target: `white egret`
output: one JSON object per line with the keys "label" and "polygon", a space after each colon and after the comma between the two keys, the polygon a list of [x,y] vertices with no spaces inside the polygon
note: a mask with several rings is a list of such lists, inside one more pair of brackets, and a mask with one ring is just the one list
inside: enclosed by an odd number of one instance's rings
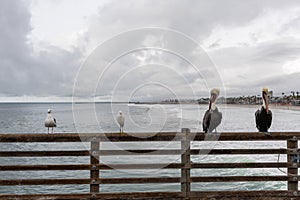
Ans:
{"label": "white egret", "polygon": [[120,133],[123,133],[123,129],[125,121],[125,118],[123,113],[121,112],[123,111],[119,111],[118,115],[117,116],[117,121],[120,127]]}

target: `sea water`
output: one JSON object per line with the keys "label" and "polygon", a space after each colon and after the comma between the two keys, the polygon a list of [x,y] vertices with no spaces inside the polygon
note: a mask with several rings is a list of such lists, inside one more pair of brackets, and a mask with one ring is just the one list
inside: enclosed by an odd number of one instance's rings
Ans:
{"label": "sea water", "polygon": [[[201,131],[202,118],[207,107],[206,105],[186,104],[126,104],[118,103],[114,104],[106,103],[79,103],[75,104],[67,103],[0,103],[0,133],[47,133],[44,123],[48,108],[51,108],[57,121],[57,126],[54,130],[55,133],[82,133],[105,132],[118,132],[119,128],[116,119],[117,111],[122,110],[126,118],[124,130],[128,134],[135,132],[150,132],[154,133],[167,131],[180,132],[182,128],[188,128],[193,132]],[[218,127],[217,132],[256,132],[254,113],[258,107],[250,106],[232,106],[220,105],[219,109],[223,115],[222,124]],[[198,183],[192,184],[192,190],[251,190],[286,189],[286,182],[255,182],[239,183]],[[44,185],[42,186],[0,186],[0,193],[20,193],[24,194],[35,193],[82,193],[89,192],[89,185]],[[1,179],[30,179],[53,178],[57,179],[72,178],[89,178],[89,171],[29,171],[15,172],[0,172]],[[89,143],[13,143],[5,144],[1,143],[0,151],[59,150],[85,150],[90,148]],[[18,158],[0,158],[0,165],[66,164],[89,164],[89,157],[42,157],[38,158],[26,157]],[[275,106],[271,107],[273,114],[273,121],[270,131],[300,131],[300,111],[284,109]],[[278,155],[198,155],[191,156],[193,163],[210,162],[278,162]],[[232,176],[255,175],[284,175],[284,171],[276,169],[246,169],[191,169],[191,176]],[[180,170],[176,169],[158,170],[113,170],[101,171],[100,176],[105,178],[140,177],[180,177]],[[101,163],[110,164],[133,163],[180,163],[180,156],[157,156],[141,155],[139,156],[106,156],[101,158]],[[216,141],[204,142],[192,142],[192,148],[211,148],[286,148],[285,142],[220,142]],[[180,191],[180,184],[138,184],[134,185],[124,184],[116,185],[101,185],[101,192],[161,191]],[[163,149],[180,148],[179,143],[173,142],[161,142],[145,144],[138,143],[102,144],[101,149],[121,149],[158,148]],[[279,161],[286,161],[286,156],[280,156]]]}

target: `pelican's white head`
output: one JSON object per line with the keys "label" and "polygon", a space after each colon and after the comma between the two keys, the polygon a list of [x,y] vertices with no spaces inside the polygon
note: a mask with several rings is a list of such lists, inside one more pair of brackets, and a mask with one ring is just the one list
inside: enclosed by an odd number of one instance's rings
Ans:
{"label": "pelican's white head", "polygon": [[268,93],[268,88],[264,87],[263,89],[262,87],[262,91]]}
{"label": "pelican's white head", "polygon": [[48,109],[48,113],[50,114],[51,113],[51,109]]}
{"label": "pelican's white head", "polygon": [[212,89],[211,89],[210,93],[211,95],[214,94],[218,97],[220,93],[219,89],[215,88],[214,88]]}
{"label": "pelican's white head", "polygon": [[263,106],[267,111],[267,113],[269,109],[268,106],[268,88],[264,87],[262,90],[263,105]]}
{"label": "pelican's white head", "polygon": [[209,106],[209,110],[215,110],[216,106],[215,105],[216,100],[220,93],[219,89],[215,88],[213,88],[212,90],[211,88],[210,94],[211,94]]}

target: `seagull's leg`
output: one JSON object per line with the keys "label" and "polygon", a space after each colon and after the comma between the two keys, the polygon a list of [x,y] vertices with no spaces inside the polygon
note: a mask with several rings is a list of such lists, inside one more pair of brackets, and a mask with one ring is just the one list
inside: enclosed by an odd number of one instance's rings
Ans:
{"label": "seagull's leg", "polygon": [[120,134],[121,132],[121,125],[120,127]]}
{"label": "seagull's leg", "polygon": [[52,135],[53,133],[53,126],[52,128]]}
{"label": "seagull's leg", "polygon": [[48,128],[48,135],[49,133],[49,126]]}

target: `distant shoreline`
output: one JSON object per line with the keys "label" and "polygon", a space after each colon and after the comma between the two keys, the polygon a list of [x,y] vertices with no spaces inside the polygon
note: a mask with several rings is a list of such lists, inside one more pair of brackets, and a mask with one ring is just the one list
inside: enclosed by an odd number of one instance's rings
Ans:
{"label": "distant shoreline", "polygon": [[[270,109],[274,109],[291,110],[300,111],[300,106],[284,105],[273,104],[269,104]],[[219,104],[220,107],[236,107],[253,108],[260,108],[261,106],[262,105],[258,105],[242,104]]]}
{"label": "distant shoreline", "polygon": [[[116,104],[124,104],[143,105],[156,105],[154,104],[161,105],[174,105],[178,104],[191,105],[209,105],[207,104],[199,104],[191,102],[0,102],[0,104],[74,104],[72,103],[79,104],[94,104],[92,103],[101,104],[111,104],[109,103]],[[275,104],[269,104],[270,108],[270,109],[274,109],[291,110],[300,111],[300,106],[285,105]],[[261,105],[247,104],[218,104],[219,107],[235,107],[254,108],[259,108],[260,106]]]}

